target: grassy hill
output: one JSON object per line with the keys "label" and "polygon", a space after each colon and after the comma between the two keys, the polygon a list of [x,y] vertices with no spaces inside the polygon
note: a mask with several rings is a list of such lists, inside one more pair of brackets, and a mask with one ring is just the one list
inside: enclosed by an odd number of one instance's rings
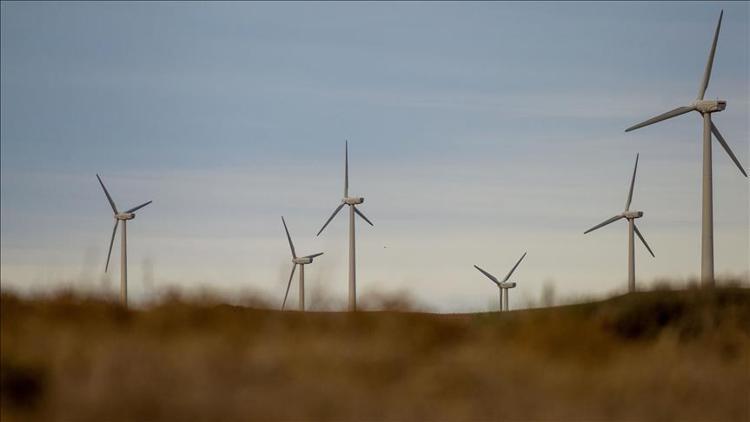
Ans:
{"label": "grassy hill", "polygon": [[750,289],[724,288],[714,290],[658,291],[633,294],[593,303],[527,311],[449,315],[402,312],[312,313],[282,312],[212,304],[168,300],[147,310],[128,311],[108,302],[70,297],[30,300],[3,293],[0,299],[0,361],[2,380],[1,420],[296,420],[450,420],[647,421],[750,421]]}

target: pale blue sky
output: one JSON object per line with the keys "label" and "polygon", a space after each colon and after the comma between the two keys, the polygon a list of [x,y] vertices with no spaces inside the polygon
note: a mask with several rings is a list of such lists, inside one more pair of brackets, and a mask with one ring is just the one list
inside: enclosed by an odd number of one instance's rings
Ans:
{"label": "pale blue sky", "polygon": [[[320,239],[313,236],[342,196],[343,139],[351,140],[351,192],[367,197],[362,209],[377,225],[358,229],[360,293],[405,291],[433,309],[451,312],[496,306],[496,289],[471,267],[475,264],[502,275],[526,249],[530,253],[517,272],[519,285],[511,297],[512,307],[537,299],[544,282],[554,283],[559,296],[602,294],[623,288],[626,275],[626,224],[618,224],[585,236],[583,230],[622,210],[635,152],[642,153],[634,205],[647,213],[639,224],[658,257],[652,260],[641,247],[637,252],[638,279],[693,276],[699,272],[700,120],[693,114],[625,135],[624,127],[695,99],[719,10],[726,10],[708,97],[726,98],[729,108],[714,118],[745,167],[749,165],[748,3],[339,3],[1,3],[1,251],[3,287],[37,291],[65,284],[89,291],[116,290],[119,246],[114,247],[114,273],[101,275],[112,221],[109,207],[93,175],[99,172],[122,207],[154,199],[129,226],[130,289],[135,300],[148,299],[153,289],[169,285],[192,289],[207,285],[229,296],[250,290],[277,300],[282,295],[290,264],[279,216],[285,214],[299,249],[327,252],[307,272],[312,299],[319,307],[343,304],[346,291],[346,222],[340,216]],[[714,149],[717,272],[748,274],[748,184],[719,147]]]}

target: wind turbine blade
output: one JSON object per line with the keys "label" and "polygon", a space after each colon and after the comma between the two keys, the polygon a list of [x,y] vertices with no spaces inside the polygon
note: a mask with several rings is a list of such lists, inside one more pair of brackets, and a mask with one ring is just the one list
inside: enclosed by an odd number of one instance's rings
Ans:
{"label": "wind turbine blade", "polygon": [[473,266],[482,273],[492,281],[496,284],[499,285],[499,282],[496,277],[487,272],[476,265]]}
{"label": "wind turbine blade", "polygon": [[510,271],[506,276],[503,281],[504,282],[508,280],[512,274],[513,273],[524,258],[526,256],[527,252],[525,252],[522,256]]}
{"label": "wind turbine blade", "polygon": [[142,204],[125,211],[127,213],[131,213],[136,211],[148,205],[154,201],[149,201],[147,202]]}
{"label": "wind turbine blade", "polygon": [[345,176],[344,197],[348,197],[349,178],[348,169],[348,140],[346,140],[345,145]]}
{"label": "wind turbine blade", "polygon": [[617,215],[585,231],[584,234],[586,234],[611,223],[620,219],[624,218],[625,217],[621,215]]}
{"label": "wind turbine blade", "polygon": [[643,243],[649,252],[652,256],[652,257],[656,257],[655,256],[653,252],[645,240],[643,236],[635,224],[634,225],[634,229],[636,233],[639,238]]}
{"label": "wind turbine blade", "polygon": [[281,310],[284,310],[286,301],[287,299],[291,284],[297,264],[293,264],[292,270],[289,279],[284,298],[282,305]]}
{"label": "wind turbine blade", "polygon": [[330,222],[341,209],[345,204],[343,203],[336,208],[332,214],[328,219],[323,226],[316,235],[318,237],[327,226]]}
{"label": "wind turbine blade", "polygon": [[317,253],[305,256],[302,258],[314,258],[320,256],[324,254],[322,251],[321,253]]}
{"label": "wind turbine blade", "polygon": [[721,134],[715,124],[714,125],[712,121],[711,131],[716,137],[719,142],[735,164],[736,164],[742,174],[747,178],[748,176],[745,170],[742,166],[739,161],[730,148],[726,141]]}
{"label": "wind turbine blade", "polygon": [[703,100],[706,91],[709,83],[710,78],[719,34],[722,20],[723,16],[723,10],[722,10],[717,24],[711,48],[706,65],[703,77],[699,90],[697,100]]}
{"label": "wind turbine blade", "polygon": [[654,117],[643,122],[630,127],[625,130],[625,132],[629,132],[633,130],[647,126],[655,123],[675,117],[689,112],[694,110],[694,107],[688,106],[683,107],[679,107],[670,111]]}
{"label": "wind turbine blade", "polygon": [[115,236],[119,221],[120,220],[116,220],[115,223],[112,233],[111,239],[108,252],[105,268],[105,274],[108,270],[108,266],[110,259],[112,249]]}
{"label": "wind turbine blade", "polygon": [[290,248],[293,258],[297,258],[294,246],[290,235],[286,224],[283,215],[281,218],[283,223],[286,234]]}
{"label": "wind turbine blade", "polygon": [[634,185],[636,174],[639,156],[638,152],[637,154],[634,169],[631,181],[628,197],[625,208],[625,211],[628,211],[632,200]]}
{"label": "wind turbine blade", "polygon": [[355,205],[354,208],[355,213],[356,213],[368,223],[372,226],[374,226],[374,224],[358,209]]}
{"label": "wind turbine blade", "polygon": [[117,215],[118,211],[114,202],[108,191],[102,181],[98,174],[96,176],[100,184],[103,189],[106,196],[112,208],[114,213]]}

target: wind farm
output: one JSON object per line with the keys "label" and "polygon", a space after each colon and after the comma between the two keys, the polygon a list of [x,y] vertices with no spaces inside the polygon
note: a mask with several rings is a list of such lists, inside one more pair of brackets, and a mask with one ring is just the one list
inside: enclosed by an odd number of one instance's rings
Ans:
{"label": "wind farm", "polygon": [[719,16],[702,79],[700,84],[697,98],[689,106],[682,106],[627,128],[625,132],[628,132],[694,111],[701,114],[703,124],[702,155],[703,159],[702,170],[702,202],[701,225],[701,282],[706,286],[715,286],[714,269],[714,229],[713,206],[713,185],[712,134],[727,153],[742,175],[747,178],[747,173],[712,120],[712,114],[726,110],[726,100],[708,100],[704,99],[710,81],[723,15],[723,9]]}
{"label": "wind farm", "polygon": [[[51,3],[4,1],[1,6],[0,153],[0,420],[7,421],[261,420],[266,421],[487,421],[491,420],[606,421],[739,421],[748,419],[750,327],[750,189],[745,164],[749,158],[750,3],[517,3],[513,2],[317,3]],[[634,125],[655,110],[668,109],[702,71],[697,94],[682,106]],[[671,118],[699,112],[702,129]],[[712,161],[713,139],[730,158]],[[154,201],[158,202],[134,227],[131,221]],[[118,234],[120,260],[111,258]],[[348,224],[335,219],[346,208]],[[101,237],[112,229],[107,250]]]}

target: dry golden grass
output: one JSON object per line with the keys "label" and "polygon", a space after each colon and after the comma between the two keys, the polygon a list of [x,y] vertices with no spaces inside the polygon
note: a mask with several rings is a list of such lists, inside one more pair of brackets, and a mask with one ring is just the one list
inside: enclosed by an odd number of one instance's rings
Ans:
{"label": "dry golden grass", "polygon": [[140,421],[165,420],[326,420],[405,421],[409,420],[662,421],[746,421],[750,419],[750,289],[723,288],[710,291],[697,290],[644,292],[586,304],[499,314],[443,315],[403,312],[321,313],[302,314],[169,299],[147,310],[129,311],[107,302],[70,296],[33,300],[2,294],[0,313],[2,392],[0,415],[3,421],[51,420]]}

